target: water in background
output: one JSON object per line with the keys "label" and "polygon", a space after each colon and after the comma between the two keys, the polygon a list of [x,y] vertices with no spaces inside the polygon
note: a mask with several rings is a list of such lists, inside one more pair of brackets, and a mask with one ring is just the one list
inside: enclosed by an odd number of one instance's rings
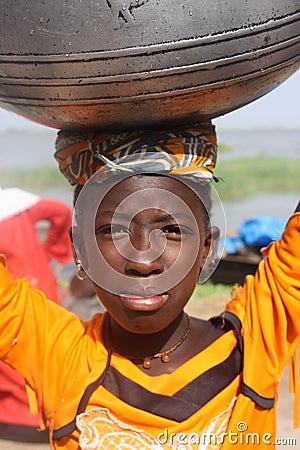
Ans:
{"label": "water in background", "polygon": [[[262,154],[270,156],[286,158],[300,158],[300,130],[234,130],[218,129],[218,139],[220,143],[225,144],[233,150],[228,153],[220,153],[218,163],[222,164],[222,160],[226,160],[239,157],[254,157]],[[0,134],[0,168],[21,167],[25,168],[57,166],[53,156],[56,130],[47,129],[43,132],[25,132],[12,130]],[[243,201],[231,203],[223,203],[228,230],[238,227],[242,221],[258,215],[269,215],[284,219],[293,211],[298,200],[298,196],[289,194],[275,195],[262,193],[256,196],[248,198]],[[72,204],[72,190],[66,182],[66,189],[53,187],[38,193],[39,195],[64,201],[70,205]],[[225,233],[220,217],[223,212],[220,208],[214,211],[215,222],[221,226]]]}
{"label": "water in background", "polygon": [[[240,157],[251,157],[262,155],[290,158],[300,158],[300,127],[298,130],[234,130],[218,129],[218,139],[219,143],[228,145],[232,149],[229,153],[219,154],[219,161]],[[0,167],[28,167],[55,166],[56,164],[53,158],[54,147],[56,136],[56,130],[47,129],[45,132],[25,132],[13,130],[2,133],[0,133]]]}
{"label": "water in background", "polygon": [[229,153],[221,154],[218,162],[239,157],[253,157],[261,155],[287,158],[300,159],[300,128],[295,130],[262,129],[244,130],[230,130],[218,129],[218,141],[229,145],[233,149]]}
{"label": "water in background", "polygon": [[20,167],[27,168],[51,166],[55,166],[56,164],[53,157],[55,138],[57,133],[53,130],[42,132],[24,132],[17,130],[11,130],[11,131],[0,133],[0,168],[11,167]]}

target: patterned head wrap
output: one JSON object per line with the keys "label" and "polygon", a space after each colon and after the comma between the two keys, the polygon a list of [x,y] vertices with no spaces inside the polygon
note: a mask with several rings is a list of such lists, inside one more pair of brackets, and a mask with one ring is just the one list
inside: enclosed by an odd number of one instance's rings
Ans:
{"label": "patterned head wrap", "polygon": [[131,174],[147,172],[158,173],[168,173],[185,176],[195,181],[206,180],[212,180],[216,161],[217,147],[215,127],[209,122],[203,124],[162,131],[142,131],[126,132],[118,134],[93,133],[65,131],[60,131],[56,140],[54,156],[58,162],[60,169],[71,185],[84,185],[93,174],[98,171],[104,179],[112,174],[121,172]]}

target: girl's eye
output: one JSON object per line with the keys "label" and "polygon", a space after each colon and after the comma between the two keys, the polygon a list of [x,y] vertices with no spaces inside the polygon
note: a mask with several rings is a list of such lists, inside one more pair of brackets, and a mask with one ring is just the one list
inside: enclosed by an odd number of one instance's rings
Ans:
{"label": "girl's eye", "polygon": [[192,234],[191,231],[184,227],[177,225],[170,225],[163,228],[162,231],[166,236],[167,238],[174,239],[181,239],[185,236]]}
{"label": "girl's eye", "polygon": [[96,232],[97,235],[102,235],[108,237],[108,236],[112,236],[115,238],[121,237],[125,235],[128,235],[129,231],[123,226],[115,224],[111,224],[109,225],[103,226],[99,228]]}
{"label": "girl's eye", "polygon": [[181,235],[181,230],[179,226],[172,225],[170,226],[164,227],[162,231],[166,234],[174,235]]}

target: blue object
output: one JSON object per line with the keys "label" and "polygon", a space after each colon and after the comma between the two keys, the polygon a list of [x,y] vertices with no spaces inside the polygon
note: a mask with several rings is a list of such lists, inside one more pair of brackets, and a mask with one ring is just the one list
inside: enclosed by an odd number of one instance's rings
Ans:
{"label": "blue object", "polygon": [[263,217],[265,216],[251,219],[246,221],[240,226],[239,231],[239,235],[245,245],[257,248],[260,248],[268,245],[272,241],[280,239],[286,223],[286,221],[267,216]]}
{"label": "blue object", "polygon": [[244,242],[243,241],[239,235],[233,235],[235,236],[230,236],[226,237],[225,241],[224,250],[227,254],[231,255],[233,254],[237,254],[240,249],[245,246]]}

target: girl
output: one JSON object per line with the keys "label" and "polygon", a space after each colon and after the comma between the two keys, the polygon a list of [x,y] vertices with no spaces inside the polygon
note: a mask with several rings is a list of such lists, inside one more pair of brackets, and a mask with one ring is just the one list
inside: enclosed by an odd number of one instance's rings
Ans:
{"label": "girl", "polygon": [[45,422],[49,424],[53,449],[190,449],[219,449],[255,447],[263,448],[275,443],[275,415],[279,381],[284,367],[296,350],[299,341],[300,321],[299,233],[300,229],[299,207],[288,223],[281,240],[273,243],[264,252],[265,257],[255,276],[247,277],[243,288],[234,288],[232,298],[223,314],[208,321],[188,317],[184,310],[200,275],[208,271],[213,260],[218,231],[209,223],[209,193],[216,157],[216,141],[213,126],[207,124],[170,131],[114,135],[61,133],[58,138],[56,156],[61,170],[76,188],[75,221],[73,235],[79,278],[89,277],[107,312],[85,323],[45,299],[41,292],[30,289],[26,282],[12,280],[4,267],[0,265],[1,324],[0,329],[1,358],[19,371],[26,379],[32,411],[36,394],[42,402]]}

